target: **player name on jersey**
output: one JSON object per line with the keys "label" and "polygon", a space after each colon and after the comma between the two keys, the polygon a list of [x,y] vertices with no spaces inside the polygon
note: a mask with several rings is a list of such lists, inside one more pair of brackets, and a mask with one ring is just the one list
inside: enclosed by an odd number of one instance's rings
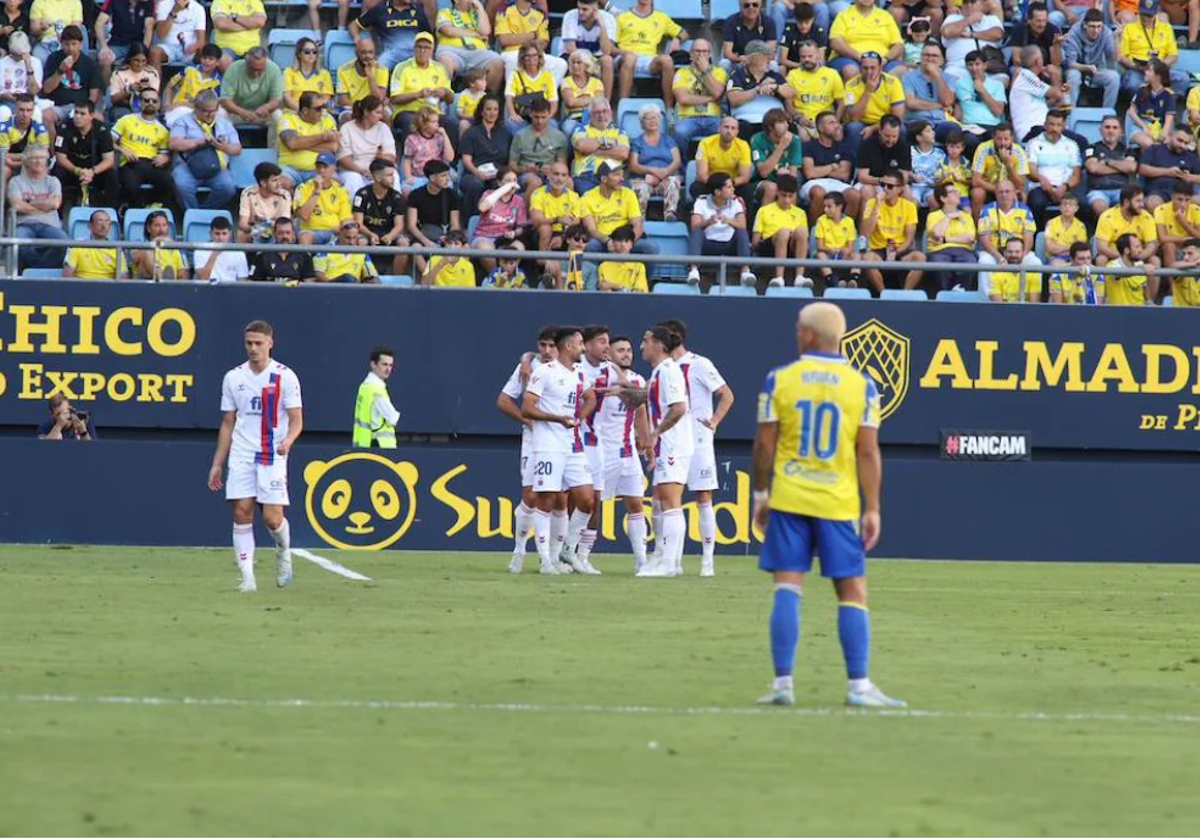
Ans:
{"label": "player name on jersey", "polygon": [[949,460],[991,460],[1006,461],[1031,459],[1031,449],[1028,432],[990,432],[986,431],[966,432],[942,430],[940,437],[941,458]]}

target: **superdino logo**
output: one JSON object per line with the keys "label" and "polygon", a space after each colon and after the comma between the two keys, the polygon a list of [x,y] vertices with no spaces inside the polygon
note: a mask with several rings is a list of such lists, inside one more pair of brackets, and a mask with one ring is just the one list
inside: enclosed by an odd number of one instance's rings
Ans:
{"label": "superdino logo", "polygon": [[881,417],[886,418],[898,409],[906,397],[909,385],[910,343],[908,338],[894,331],[877,319],[873,318],[845,334],[841,343],[841,351],[853,365],[873,379],[879,391],[881,402]]}
{"label": "superdino logo", "polygon": [[359,451],[344,454],[329,461],[310,461],[304,469],[306,514],[314,531],[332,547],[353,550],[379,550],[391,546],[407,532],[414,520],[417,504],[416,487],[419,476],[417,467],[409,462],[395,462],[373,452]]}

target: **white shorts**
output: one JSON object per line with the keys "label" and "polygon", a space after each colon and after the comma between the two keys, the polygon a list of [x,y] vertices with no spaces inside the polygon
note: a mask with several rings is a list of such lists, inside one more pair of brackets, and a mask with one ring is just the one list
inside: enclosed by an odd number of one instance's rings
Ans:
{"label": "white shorts", "polygon": [[522,488],[533,486],[534,482],[533,469],[534,471],[534,457],[533,453],[529,448],[522,446],[520,457],[520,466],[521,484]]}
{"label": "white shorts", "polygon": [[560,492],[582,486],[593,487],[590,468],[584,453],[536,452],[533,459],[533,478],[532,487],[534,492]]}
{"label": "white shorts", "polygon": [[695,450],[692,456],[687,481],[687,489],[691,491],[710,491],[718,489],[719,484],[717,474],[715,451],[713,436],[710,430],[698,424],[693,424],[704,433],[696,434]]}
{"label": "white shorts", "polygon": [[[647,55],[637,54],[635,64],[635,74],[651,74],[651,62],[660,56],[658,54],[652,55]],[[622,54],[619,58],[618,64],[628,59]]]}
{"label": "white shorts", "polygon": [[618,497],[641,497],[645,491],[645,482],[639,457],[635,454],[628,457],[621,457],[616,449],[606,452],[605,470],[602,497],[605,501]]}
{"label": "white shorts", "polygon": [[279,505],[289,505],[287,473],[287,458],[278,456],[274,464],[262,465],[249,461],[230,461],[226,481],[226,500],[234,500],[253,498],[260,504]]}
{"label": "white shorts", "polygon": [[600,489],[604,487],[606,478],[606,470],[607,454],[601,446],[585,446],[585,451],[594,488]]}
{"label": "white shorts", "polygon": [[826,194],[833,193],[841,194],[852,185],[838,179],[828,178],[819,178],[805,181],[801,186],[799,194],[800,201],[807,201],[811,192],[814,187],[819,187],[825,190]]}
{"label": "white shorts", "polygon": [[656,457],[654,466],[653,481],[654,485],[669,483],[687,484],[692,456],[688,455],[675,455],[663,454]]}

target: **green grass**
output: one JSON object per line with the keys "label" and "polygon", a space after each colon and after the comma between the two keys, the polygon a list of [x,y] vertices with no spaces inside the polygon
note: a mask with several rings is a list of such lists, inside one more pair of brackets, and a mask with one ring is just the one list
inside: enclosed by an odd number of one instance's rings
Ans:
{"label": "green grass", "polygon": [[[1195,703],[1200,682],[1200,569],[1193,567],[976,563],[875,563],[871,572],[874,679],[930,716],[849,715],[840,708],[845,683],[827,583],[813,579],[805,596],[796,711],[752,708],[771,678],[766,633],[768,582],[745,558],[720,560],[717,579],[632,580],[625,556],[600,558],[605,577],[552,579],[504,574],[507,555],[402,553],[326,555],[375,578],[371,584],[346,582],[299,559],[294,587],[239,597],[231,551],[0,547],[0,835],[473,835],[717,835],[1145,835],[1194,834],[1200,827],[1200,714]],[[314,701],[309,707],[96,703],[104,696]],[[437,709],[320,704],[316,701],[438,701]],[[263,552],[260,585],[273,580],[271,552]],[[538,704],[531,711],[479,707],[507,703]],[[35,700],[40,694],[73,697],[75,702]]]}

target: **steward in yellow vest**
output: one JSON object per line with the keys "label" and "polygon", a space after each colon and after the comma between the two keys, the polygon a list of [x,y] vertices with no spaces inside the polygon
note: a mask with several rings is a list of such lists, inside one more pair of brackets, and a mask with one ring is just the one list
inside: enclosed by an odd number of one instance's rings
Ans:
{"label": "steward in yellow vest", "polygon": [[354,447],[371,448],[373,440],[379,448],[394,449],[397,445],[395,428],[400,416],[390,400],[386,384],[394,367],[394,351],[385,347],[375,347],[370,356],[370,371],[360,386],[357,394],[352,441]]}

